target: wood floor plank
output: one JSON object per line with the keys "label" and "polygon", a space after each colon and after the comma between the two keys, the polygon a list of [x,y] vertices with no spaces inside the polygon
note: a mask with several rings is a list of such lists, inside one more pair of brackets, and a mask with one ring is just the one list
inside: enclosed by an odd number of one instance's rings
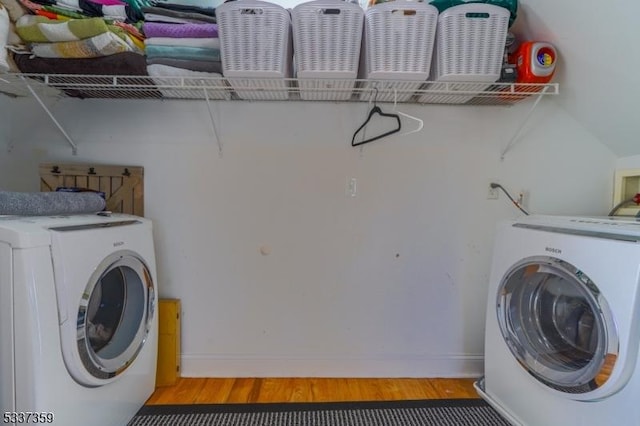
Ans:
{"label": "wood floor plank", "polygon": [[180,378],[174,386],[158,388],[147,403],[162,404],[190,404],[195,403],[197,397],[203,390],[206,383],[206,379],[194,378]]}
{"label": "wood floor plank", "polygon": [[175,385],[158,388],[146,403],[150,405],[171,404],[194,404],[276,402],[321,402],[344,401],[388,400],[438,399],[457,398],[479,398],[473,386],[474,379],[431,378],[427,379],[417,378],[179,378]]}
{"label": "wood floor plank", "polygon": [[286,379],[268,378],[264,378],[260,388],[258,402],[286,402],[289,400],[289,396],[291,392],[288,381]]}
{"label": "wood floor plank", "polygon": [[312,391],[310,383],[308,379],[298,378],[286,379],[289,383],[289,387],[291,391],[287,402],[308,402],[312,401]]}
{"label": "wood floor plank", "polygon": [[353,390],[350,388],[346,379],[322,378],[310,378],[311,388],[311,402],[327,402],[336,400],[349,401],[354,400]]}
{"label": "wood floor plank", "polygon": [[430,383],[436,390],[440,398],[477,398],[478,396],[473,386],[474,379],[454,379],[441,378],[437,379],[433,379]]}
{"label": "wood floor plank", "polygon": [[236,378],[230,391],[226,402],[231,403],[250,403],[257,402],[262,381],[262,378]]}
{"label": "wood floor plank", "polygon": [[229,396],[233,388],[235,382],[235,378],[206,378],[202,389],[195,399],[194,403],[199,404],[207,404],[225,402],[229,401]]}

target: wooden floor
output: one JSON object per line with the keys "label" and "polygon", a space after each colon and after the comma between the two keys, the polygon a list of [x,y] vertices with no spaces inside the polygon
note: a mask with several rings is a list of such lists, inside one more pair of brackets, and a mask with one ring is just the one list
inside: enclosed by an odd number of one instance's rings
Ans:
{"label": "wooden floor", "polygon": [[384,400],[439,399],[456,398],[479,398],[473,387],[474,379],[447,379],[443,378],[427,379],[396,379],[326,378],[180,378],[174,386],[158,387],[147,403],[148,405],[171,404],[251,403],[258,402],[318,402]]}

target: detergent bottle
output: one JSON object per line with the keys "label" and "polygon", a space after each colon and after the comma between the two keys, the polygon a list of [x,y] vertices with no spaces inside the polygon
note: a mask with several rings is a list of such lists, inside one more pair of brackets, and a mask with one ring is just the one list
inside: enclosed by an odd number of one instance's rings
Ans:
{"label": "detergent bottle", "polygon": [[555,70],[557,58],[557,53],[553,45],[547,42],[533,41],[522,42],[518,48],[510,62],[516,64],[517,83],[548,83],[552,78]]}

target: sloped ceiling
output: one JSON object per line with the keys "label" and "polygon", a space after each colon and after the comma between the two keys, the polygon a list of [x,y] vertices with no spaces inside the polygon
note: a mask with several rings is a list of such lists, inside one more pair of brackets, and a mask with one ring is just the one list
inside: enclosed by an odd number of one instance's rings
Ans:
{"label": "sloped ceiling", "polygon": [[547,41],[555,44],[559,55],[555,81],[560,83],[560,94],[555,100],[619,157],[623,157],[640,154],[640,3],[632,0],[618,0],[610,2],[587,0],[522,0],[519,4],[518,18],[512,29],[519,39]]}

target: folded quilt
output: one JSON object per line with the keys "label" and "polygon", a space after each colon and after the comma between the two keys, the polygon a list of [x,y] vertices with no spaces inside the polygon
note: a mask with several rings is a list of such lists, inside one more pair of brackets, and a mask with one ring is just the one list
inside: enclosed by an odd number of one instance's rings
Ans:
{"label": "folded quilt", "polygon": [[220,49],[220,42],[218,38],[181,38],[159,37],[154,37],[148,38],[144,41],[145,46],[175,46],[192,47],[216,49]]}
{"label": "folded quilt", "polygon": [[220,61],[220,50],[218,49],[201,48],[193,47],[171,46],[161,46],[147,45],[145,51],[147,58],[161,57],[165,57],[178,59],[212,61]]}
{"label": "folded quilt", "polygon": [[154,37],[187,38],[214,38],[218,37],[218,28],[217,24],[203,23],[199,24],[193,23],[177,24],[153,22],[144,22],[142,28],[145,36],[149,38]]}
{"label": "folded quilt", "polygon": [[[206,96],[210,99],[230,99],[229,89],[222,77],[222,75],[217,73],[199,72],[158,64],[147,66],[148,75],[151,76],[158,89],[162,94],[166,98],[199,99],[204,98],[204,89],[198,89],[198,87],[208,87]],[[184,78],[184,88],[178,89],[174,89],[177,77]],[[162,86],[169,86],[165,88]]]}
{"label": "folded quilt", "polygon": [[110,31],[117,35],[122,39],[135,51],[144,49],[143,36],[133,25],[120,22],[115,22],[113,25],[107,24],[103,18],[63,19],[53,19],[43,16],[25,15],[17,22],[17,30],[21,39],[29,43],[59,42],[74,41],[90,38],[103,33]]}
{"label": "folded quilt", "polygon": [[108,32],[86,39],[77,41],[48,43],[32,43],[31,48],[34,55],[43,58],[92,58],[111,55],[124,52],[133,51],[132,47],[114,33]]}
{"label": "folded quilt", "polygon": [[194,71],[222,74],[222,65],[220,61],[201,61],[180,59],[161,57],[156,57],[152,58],[147,58],[147,65],[166,65],[171,67]]}
{"label": "folded quilt", "polygon": [[25,15],[20,18],[16,24],[16,29],[22,40],[29,43],[46,42],[57,42],[74,41],[89,38],[109,31],[105,21],[101,18],[74,19],[63,21],[52,20],[44,17],[32,15]]}

